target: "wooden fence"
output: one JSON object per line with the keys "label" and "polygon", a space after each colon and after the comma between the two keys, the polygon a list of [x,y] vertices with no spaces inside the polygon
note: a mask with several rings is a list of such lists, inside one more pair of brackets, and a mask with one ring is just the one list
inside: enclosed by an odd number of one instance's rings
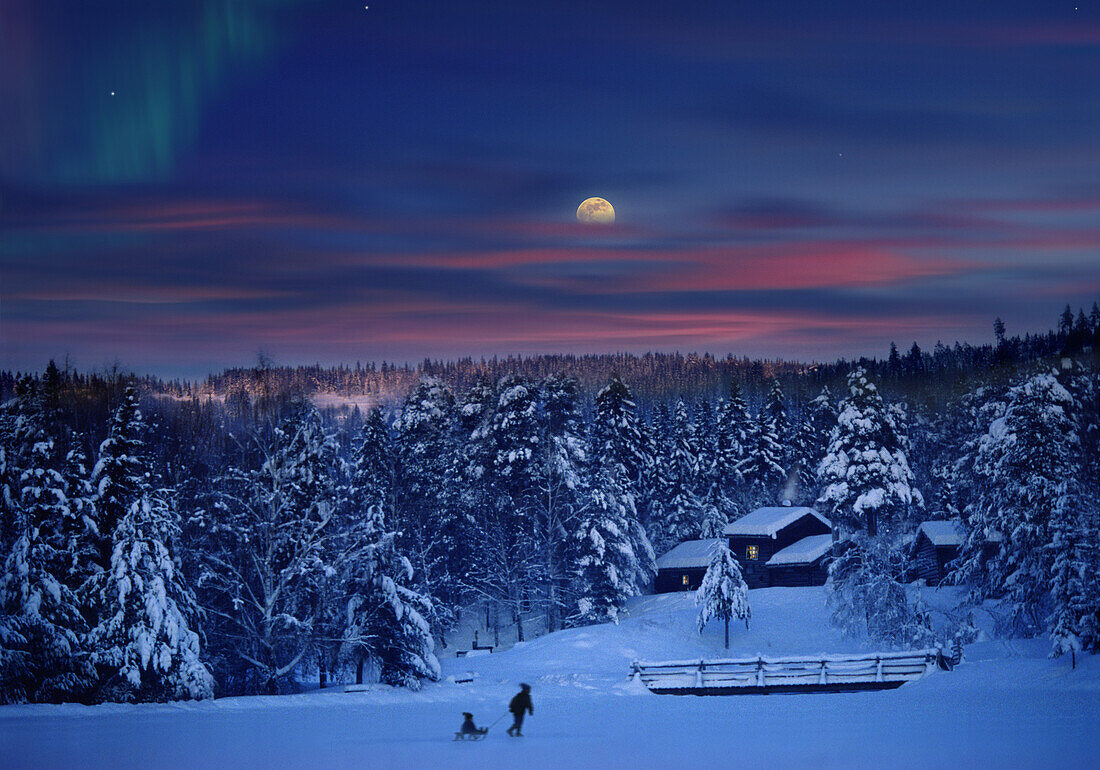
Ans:
{"label": "wooden fence", "polygon": [[908,681],[920,678],[935,668],[944,666],[940,652],[934,648],[914,651],[812,657],[754,658],[704,661],[633,662],[631,675],[654,693],[692,695],[759,694],[786,692],[833,692],[892,689]]}

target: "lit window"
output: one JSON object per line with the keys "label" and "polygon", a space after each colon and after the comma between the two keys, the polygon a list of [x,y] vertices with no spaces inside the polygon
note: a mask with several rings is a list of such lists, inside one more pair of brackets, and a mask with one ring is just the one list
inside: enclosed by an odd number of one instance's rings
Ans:
{"label": "lit window", "polygon": [[758,559],[759,554],[757,545],[748,545],[746,555],[748,560],[754,560]]}
{"label": "lit window", "polygon": [[689,585],[689,576],[685,574],[685,575],[682,576],[682,585],[687,586]]}

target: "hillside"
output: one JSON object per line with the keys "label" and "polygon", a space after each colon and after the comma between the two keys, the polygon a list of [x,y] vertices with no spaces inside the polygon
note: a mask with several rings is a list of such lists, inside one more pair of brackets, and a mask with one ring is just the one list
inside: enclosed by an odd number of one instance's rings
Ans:
{"label": "hillside", "polygon": [[[749,760],[775,767],[1087,766],[1100,748],[1093,718],[1100,708],[1100,661],[1089,656],[1072,672],[1067,659],[1047,660],[1044,643],[980,643],[968,646],[963,664],[951,672],[937,672],[894,691],[837,695],[787,695],[697,698],[640,694],[626,681],[627,666],[632,657],[658,658],[724,655],[717,626],[696,635],[690,594],[641,597],[621,624],[560,631],[497,653],[443,660],[445,680],[417,693],[377,686],[352,694],[337,688],[295,696],[227,698],[212,702],[155,705],[21,706],[0,708],[0,743],[8,749],[6,766],[44,768],[78,766],[94,755],[98,763],[118,768],[281,767],[493,768],[520,765],[527,767],[723,767]],[[731,654],[836,652],[862,648],[827,626],[822,589],[762,589],[751,593],[753,628],[733,632]],[[452,743],[451,736],[467,709],[484,725],[499,717],[520,680],[532,683],[535,709],[520,740],[506,737],[502,720],[481,743]],[[472,684],[452,683],[473,674]],[[950,604],[950,595],[939,595],[939,604]],[[1041,736],[1060,736],[1049,744]]]}

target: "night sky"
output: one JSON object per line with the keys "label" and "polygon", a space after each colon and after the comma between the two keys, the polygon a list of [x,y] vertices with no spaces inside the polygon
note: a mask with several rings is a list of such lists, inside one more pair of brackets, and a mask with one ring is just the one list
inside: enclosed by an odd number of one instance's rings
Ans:
{"label": "night sky", "polygon": [[[51,356],[87,370],[116,362],[139,371],[191,376],[253,362],[261,349],[280,365],[523,353],[674,350],[813,360],[886,354],[889,343],[990,342],[994,316],[1005,318],[1010,334],[1049,328],[1066,302],[1087,307],[1100,296],[1100,9],[1095,2],[766,2],[744,3],[363,0],[357,2],[72,2],[0,0],[0,368],[40,369]],[[582,225],[574,217],[578,203],[596,194],[613,202],[619,218],[614,226]]]}

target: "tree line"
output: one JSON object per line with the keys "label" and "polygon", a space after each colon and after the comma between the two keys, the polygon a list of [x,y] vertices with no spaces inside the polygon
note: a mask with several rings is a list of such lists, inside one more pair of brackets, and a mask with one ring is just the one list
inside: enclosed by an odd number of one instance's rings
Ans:
{"label": "tree line", "polygon": [[[927,642],[933,634],[924,609],[907,598],[908,553],[917,523],[928,518],[959,519],[968,538],[949,580],[968,586],[971,604],[1001,607],[1005,634],[1050,633],[1054,653],[1096,648],[1099,393],[1092,327],[1075,331],[1076,317],[1044,357],[1024,355],[1018,342],[999,335],[997,364],[966,371],[969,388],[956,394],[956,379],[934,398],[902,400],[889,366],[835,367],[844,377],[805,395],[822,373],[808,370],[796,382],[772,377],[752,406],[735,378],[719,397],[670,395],[640,408],[624,378],[615,374],[589,399],[574,376],[510,374],[476,381],[457,395],[440,377],[422,376],[398,405],[342,414],[320,412],[299,392],[270,387],[237,401],[166,398],[148,381],[106,378],[90,396],[87,379],[51,365],[42,376],[21,378],[0,411],[0,542],[5,559],[0,584],[0,696],[5,700],[152,700],[288,690],[301,675],[352,676],[412,687],[440,677],[436,654],[466,612],[482,612],[491,628],[513,625],[519,638],[569,625],[617,620],[628,598],[644,590],[655,574],[655,555],[684,540],[719,536],[726,523],[760,505],[784,501],[817,505],[839,530],[828,593],[836,622],[849,630],[898,644]],[[723,591],[729,596],[732,571],[723,554]],[[108,414],[96,435],[92,414]]]}

